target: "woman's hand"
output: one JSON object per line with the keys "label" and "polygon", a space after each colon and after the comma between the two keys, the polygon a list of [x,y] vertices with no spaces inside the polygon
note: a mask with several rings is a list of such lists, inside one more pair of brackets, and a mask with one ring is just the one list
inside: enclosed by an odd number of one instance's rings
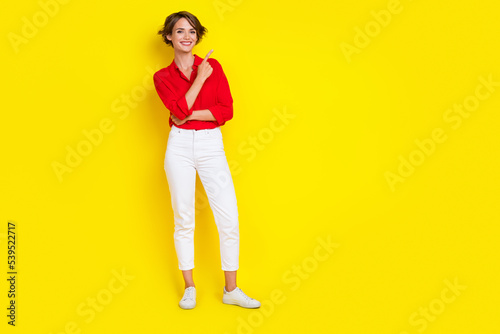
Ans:
{"label": "woman's hand", "polygon": [[202,83],[204,83],[206,79],[210,76],[213,71],[213,69],[207,60],[213,51],[213,49],[207,53],[207,54],[203,60],[198,67],[196,80],[201,80]]}
{"label": "woman's hand", "polygon": [[183,120],[181,120],[173,114],[171,113],[170,117],[175,125],[178,126],[182,125],[188,121],[189,119],[190,121],[190,116],[185,117]]}

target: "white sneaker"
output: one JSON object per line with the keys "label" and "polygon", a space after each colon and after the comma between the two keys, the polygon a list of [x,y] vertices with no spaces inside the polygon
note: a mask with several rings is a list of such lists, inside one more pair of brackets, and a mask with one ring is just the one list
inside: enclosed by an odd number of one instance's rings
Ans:
{"label": "white sneaker", "polygon": [[183,296],[179,303],[179,306],[183,309],[193,309],[196,305],[196,291],[195,287],[190,287],[186,288]]}
{"label": "white sneaker", "polygon": [[260,302],[254,299],[249,297],[238,287],[230,292],[226,291],[224,286],[223,303],[227,304],[236,305],[246,308],[258,308],[262,305]]}

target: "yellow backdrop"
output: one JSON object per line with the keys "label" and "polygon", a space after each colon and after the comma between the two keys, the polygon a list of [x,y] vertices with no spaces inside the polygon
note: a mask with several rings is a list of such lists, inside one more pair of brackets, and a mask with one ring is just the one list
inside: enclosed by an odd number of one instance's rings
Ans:
{"label": "yellow backdrop", "polygon": [[[304,2],[249,0],[126,1],[32,0],[1,3],[2,138],[1,195],[2,333],[56,334],[93,333],[375,333],[398,334],[439,333],[498,333],[499,188],[500,63],[498,1],[363,0],[309,1]],[[234,102],[234,119],[222,127],[227,157],[231,164],[240,214],[241,252],[238,285],[263,304],[258,311],[222,304],[223,274],[221,270],[217,231],[201,183],[197,180],[196,270],[198,305],[193,311],[182,311],[177,304],[184,291],[173,244],[173,218],[163,162],[168,135],[168,113],[153,87],[152,74],[172,61],[173,53],[156,33],[169,13],[182,10],[193,12],[208,29],[208,35],[193,51],[202,57],[212,48],[229,80]]]}

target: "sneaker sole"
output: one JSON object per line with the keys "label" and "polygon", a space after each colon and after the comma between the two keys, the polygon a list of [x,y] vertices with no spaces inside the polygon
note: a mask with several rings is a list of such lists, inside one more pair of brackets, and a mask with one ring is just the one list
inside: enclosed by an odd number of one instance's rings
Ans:
{"label": "sneaker sole", "polygon": [[184,307],[180,305],[179,306],[180,308],[186,310],[190,310],[195,308],[196,304],[194,306],[190,307]]}
{"label": "sneaker sole", "polygon": [[243,306],[237,303],[233,302],[228,302],[223,300],[223,302],[224,304],[233,305],[239,306],[243,308],[254,309],[261,307],[259,306],[261,305],[257,306]]}

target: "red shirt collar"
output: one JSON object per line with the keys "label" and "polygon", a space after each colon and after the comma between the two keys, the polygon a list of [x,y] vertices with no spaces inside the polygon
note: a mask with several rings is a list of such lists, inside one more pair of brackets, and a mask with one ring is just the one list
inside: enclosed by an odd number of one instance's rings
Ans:
{"label": "red shirt collar", "polygon": [[[194,60],[193,67],[198,67],[198,65],[204,60],[196,54],[194,54],[195,59]],[[173,65],[173,68],[176,69],[180,70],[175,62],[175,59],[173,59],[171,65]]]}

